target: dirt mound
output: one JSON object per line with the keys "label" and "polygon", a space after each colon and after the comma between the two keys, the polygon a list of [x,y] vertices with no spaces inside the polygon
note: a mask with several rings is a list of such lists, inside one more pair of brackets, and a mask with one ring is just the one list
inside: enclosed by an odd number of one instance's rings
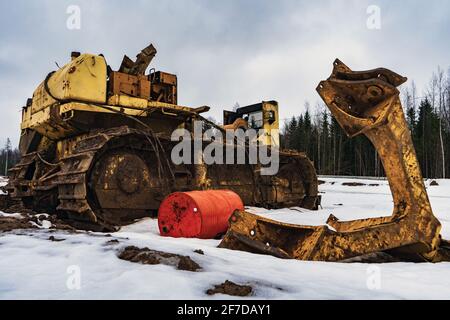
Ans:
{"label": "dirt mound", "polygon": [[128,246],[120,252],[118,256],[120,259],[125,260],[132,262],[151,265],[160,264],[168,265],[177,267],[177,269],[182,270],[191,271],[195,272],[202,268],[188,256],[184,256],[175,254],[152,250],[148,248],[140,248],[133,246]]}
{"label": "dirt mound", "polygon": [[115,239],[113,239],[108,241],[103,245],[111,246],[109,245],[116,245],[120,243],[119,240]]}
{"label": "dirt mound", "polygon": [[379,183],[372,183],[368,184],[360,182],[343,182],[342,185],[345,186],[373,186],[371,187],[379,186]]}
{"label": "dirt mound", "polygon": [[51,236],[47,239],[50,241],[54,242],[58,242],[65,241],[65,239],[61,238],[57,238],[53,236]]}
{"label": "dirt mound", "polygon": [[6,217],[0,216],[0,232],[6,232],[18,229],[22,229],[37,228],[37,226],[32,224],[31,224],[30,220],[21,218],[11,217]]}
{"label": "dirt mound", "polygon": [[212,289],[209,289],[205,292],[209,295],[220,294],[225,294],[233,296],[249,296],[252,292],[253,290],[251,286],[243,285],[239,285],[228,280],[227,279],[224,283],[217,285]]}
{"label": "dirt mound", "polygon": [[61,220],[54,216],[49,215],[45,214],[27,213],[21,213],[19,214],[0,216],[0,232],[6,232],[21,229],[32,229],[43,228],[74,231],[75,229],[65,223]]}
{"label": "dirt mound", "polygon": [[0,215],[0,232],[5,232],[20,229],[38,228],[42,227],[50,229],[67,230],[72,231],[77,230],[56,216],[43,213],[38,213],[25,207],[21,201],[14,200],[6,195],[0,195],[0,211],[12,215]]}

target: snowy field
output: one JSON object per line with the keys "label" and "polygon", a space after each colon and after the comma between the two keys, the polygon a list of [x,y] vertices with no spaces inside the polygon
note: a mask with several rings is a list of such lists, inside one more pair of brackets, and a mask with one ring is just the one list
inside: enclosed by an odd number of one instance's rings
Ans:
{"label": "snowy field", "polygon": [[[164,238],[159,236],[156,220],[145,219],[107,237],[103,234],[89,233],[71,234],[63,231],[35,230],[26,230],[0,234],[0,299],[226,299],[232,297],[224,295],[207,296],[206,290],[227,280],[240,284],[251,285],[254,289],[253,295],[247,299],[450,299],[450,263],[430,264],[397,263],[383,264],[347,264],[283,260],[267,256],[216,248],[220,240],[180,239]],[[390,215],[392,210],[392,200],[387,181],[361,180],[345,178],[322,178],[326,183],[321,185],[323,209],[315,212],[302,209],[295,210],[287,209],[270,211],[252,207],[250,211],[281,221],[303,224],[319,225],[324,223],[330,213],[343,220]],[[173,267],[164,265],[143,265],[118,259],[117,251],[128,245],[132,245],[189,256],[203,268],[198,272],[180,271]],[[434,212],[443,224],[442,236],[450,239],[450,180],[437,180],[440,186],[427,186]],[[74,270],[79,271],[80,287],[75,288],[69,283]],[[342,182],[360,182],[379,186],[343,186]],[[105,243],[113,238],[120,242],[114,245]],[[65,241],[48,241],[50,235]],[[204,256],[193,252],[197,249],[204,250]]]}

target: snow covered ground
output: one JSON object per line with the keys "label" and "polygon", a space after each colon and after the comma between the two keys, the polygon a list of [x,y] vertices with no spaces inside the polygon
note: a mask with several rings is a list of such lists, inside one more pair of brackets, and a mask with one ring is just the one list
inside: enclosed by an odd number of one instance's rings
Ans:
{"label": "snow covered ground", "polygon": [[[450,299],[450,263],[430,264],[397,263],[383,264],[353,264],[310,262],[283,260],[267,256],[216,248],[220,241],[213,240],[163,238],[159,236],[156,220],[145,219],[125,228],[109,237],[96,233],[82,233],[76,234],[59,231],[52,232],[46,229],[17,231],[0,235],[0,299],[226,299],[231,297],[224,295],[207,296],[206,290],[227,280],[253,286],[254,292],[250,299]],[[327,182],[319,187],[323,197],[323,209],[315,212],[299,209],[267,210],[250,207],[250,211],[275,219],[287,222],[316,225],[323,224],[331,213],[343,220],[392,214],[392,200],[387,181],[381,181],[341,178],[322,178]],[[167,265],[143,265],[118,259],[116,251],[128,245],[132,245],[179,254],[188,255],[203,267],[201,272],[181,271]],[[440,186],[427,186],[434,212],[443,224],[442,236],[450,239],[450,180],[437,180]],[[379,186],[343,186],[342,182],[360,182]],[[118,244],[106,244],[110,239],[119,239]],[[48,241],[50,235],[65,241]],[[204,250],[204,256],[193,252],[197,249]]]}

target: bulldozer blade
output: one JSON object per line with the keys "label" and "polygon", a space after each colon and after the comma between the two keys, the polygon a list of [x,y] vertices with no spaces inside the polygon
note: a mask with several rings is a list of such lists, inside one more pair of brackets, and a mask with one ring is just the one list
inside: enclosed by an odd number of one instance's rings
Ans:
{"label": "bulldozer blade", "polygon": [[305,226],[286,224],[268,219],[243,211],[236,211],[230,219],[230,227],[219,247],[274,255],[279,257],[318,261],[341,261],[377,252],[386,252],[407,261],[449,261],[448,243],[440,237],[441,224],[433,214],[399,96],[398,86],[405,82],[406,78],[384,68],[355,72],[336,59],[331,76],[317,87],[318,92],[342,128],[350,138],[363,133],[373,144],[381,159],[388,179],[394,202],[394,208],[391,216],[350,221],[342,221],[331,215],[326,223],[334,230],[326,226]]}

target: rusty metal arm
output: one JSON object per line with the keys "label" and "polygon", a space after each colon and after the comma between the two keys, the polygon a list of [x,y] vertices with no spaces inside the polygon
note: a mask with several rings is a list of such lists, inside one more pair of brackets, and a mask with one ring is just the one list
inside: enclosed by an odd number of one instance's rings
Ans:
{"label": "rusty metal arm", "polygon": [[420,260],[435,261],[440,242],[440,224],[433,214],[425,188],[417,159],[396,87],[406,81],[405,77],[383,68],[360,72],[353,72],[340,61],[336,59],[333,72],[329,79],[320,83],[317,90],[344,131],[351,137],[361,134],[366,135],[375,147],[382,161],[390,185],[395,207],[391,216],[342,222],[331,215],[327,222],[335,231],[325,226],[318,227],[291,225],[267,219],[242,211],[234,213],[230,220],[230,229],[221,243],[220,247],[270,254],[281,257],[304,260],[339,261],[374,252],[389,251]]}
{"label": "rusty metal arm", "polygon": [[327,223],[338,231],[349,231],[398,220],[408,214],[412,215],[411,210],[416,212],[423,211],[423,214],[433,216],[408,127],[403,112],[398,91],[395,87],[403,83],[406,79],[386,69],[381,68],[365,72],[353,72],[340,61],[335,60],[333,73],[329,79],[320,83],[317,89],[319,93],[340,125],[350,138],[364,133],[372,143],[377,151],[383,164],[390,186],[394,202],[394,211],[390,217],[373,218],[346,222],[339,222],[335,217],[331,216]]}

